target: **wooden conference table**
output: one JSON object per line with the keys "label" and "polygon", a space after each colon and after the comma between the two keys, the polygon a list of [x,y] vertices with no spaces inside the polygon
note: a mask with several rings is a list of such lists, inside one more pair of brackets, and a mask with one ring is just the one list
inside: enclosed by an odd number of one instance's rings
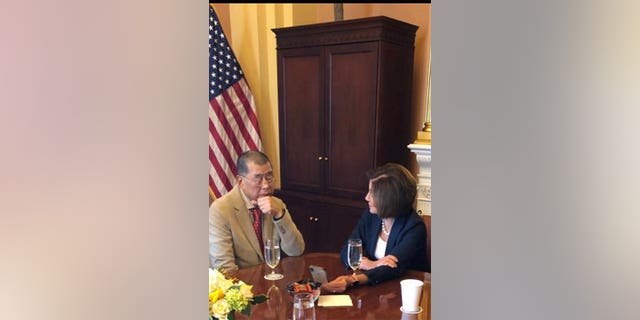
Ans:
{"label": "wooden conference table", "polygon": [[[431,309],[430,302],[431,275],[427,272],[408,270],[403,277],[387,281],[374,286],[365,285],[355,288],[350,288],[342,294],[347,294],[352,298],[353,307],[315,307],[316,320],[341,319],[403,319],[430,320]],[[274,281],[264,280],[264,276],[272,270],[265,264],[255,266],[229,273],[229,275],[237,278],[253,286],[254,294],[266,294],[270,299],[263,303],[252,306],[251,319],[274,319],[283,320],[292,318],[292,298],[287,291],[287,284],[303,279],[311,279],[308,265],[316,265],[325,268],[329,282],[338,276],[350,274],[340,260],[339,253],[311,253],[298,257],[289,257],[283,258],[275,270],[284,275],[283,279]],[[423,310],[420,314],[409,314],[399,311],[402,304],[400,285],[400,281],[406,279],[417,279],[425,282],[420,303]],[[248,319],[243,314],[236,313],[237,319]]]}

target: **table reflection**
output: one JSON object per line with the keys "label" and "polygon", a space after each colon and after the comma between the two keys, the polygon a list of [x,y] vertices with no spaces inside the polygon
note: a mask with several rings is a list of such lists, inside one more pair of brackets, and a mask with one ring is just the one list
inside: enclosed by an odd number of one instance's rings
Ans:
{"label": "table reflection", "polygon": [[[375,286],[364,285],[357,288],[352,288],[343,293],[349,295],[353,303],[352,307],[316,307],[316,320],[335,319],[408,319],[417,320],[430,319],[430,274],[425,272],[408,270],[403,277],[381,283]],[[284,279],[273,281],[264,279],[265,272],[270,272],[270,268],[264,264],[233,272],[229,274],[253,286],[253,293],[266,295],[270,298],[265,302],[252,307],[251,319],[291,319],[293,299],[286,289],[287,284],[303,279],[310,279],[311,277],[308,267],[312,265],[322,266],[326,270],[329,281],[340,275],[347,275],[350,271],[342,263],[338,254],[328,253],[312,253],[297,257],[285,257],[276,269],[284,275]],[[417,315],[404,313],[399,310],[402,303],[399,282],[404,279],[417,279],[425,282],[422,293],[420,304],[424,311]],[[248,319],[244,315],[237,313],[237,319]]]}
{"label": "table reflection", "polygon": [[283,303],[282,291],[279,287],[275,285],[275,281],[272,281],[273,283],[271,287],[270,286],[265,295],[269,298],[265,303],[267,307],[263,315],[265,319],[287,319],[284,313],[279,313],[278,310]]}

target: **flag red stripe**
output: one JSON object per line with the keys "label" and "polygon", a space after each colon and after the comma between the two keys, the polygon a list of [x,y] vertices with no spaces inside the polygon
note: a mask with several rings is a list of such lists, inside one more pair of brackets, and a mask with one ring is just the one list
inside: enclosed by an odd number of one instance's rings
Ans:
{"label": "flag red stripe", "polygon": [[222,107],[214,98],[210,104],[218,118],[218,121],[223,128],[226,134],[230,141],[232,146],[239,156],[243,151],[240,144],[237,139],[236,134],[229,124],[223,111],[222,112]]}
{"label": "flag red stripe", "polygon": [[247,97],[244,93],[243,87],[244,87],[245,87],[249,93],[250,89],[246,83],[244,86],[239,85],[240,82],[245,82],[245,79],[240,79],[242,80],[232,85],[233,88],[244,107],[247,113],[248,117],[258,136],[260,137],[261,135],[259,128],[257,116],[254,111]]}
{"label": "flag red stripe", "polygon": [[224,91],[221,95],[225,101],[228,106],[230,111],[235,119],[239,130],[248,146],[250,150],[256,150],[258,149],[256,145],[250,135],[247,129],[241,116],[237,110],[238,106],[234,104],[230,96],[229,95],[228,91]]}
{"label": "flag red stripe", "polygon": [[209,125],[209,129],[212,136],[219,150],[222,154],[225,161],[227,162],[228,166],[231,170],[232,175],[235,175],[236,171],[236,166],[234,161],[230,154],[228,149],[222,140],[217,130],[215,130],[213,123],[210,118]]}
{"label": "flag red stripe", "polygon": [[[209,153],[210,161],[216,172],[218,176],[218,177],[224,185],[227,190],[229,190],[233,187],[231,183],[228,179],[223,169],[220,165],[211,148],[209,148]],[[216,197],[222,196],[216,194]]]}
{"label": "flag red stripe", "polygon": [[209,185],[215,197],[217,198],[221,196],[221,192],[220,191],[215,184],[211,175],[210,173],[209,178]]}

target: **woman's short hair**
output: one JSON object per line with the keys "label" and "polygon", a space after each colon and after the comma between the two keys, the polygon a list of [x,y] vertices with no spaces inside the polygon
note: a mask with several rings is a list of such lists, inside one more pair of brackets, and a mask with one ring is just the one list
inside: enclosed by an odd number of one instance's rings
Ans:
{"label": "woman's short hair", "polygon": [[367,176],[371,182],[372,195],[375,201],[375,205],[381,218],[396,217],[410,212],[413,207],[417,191],[417,184],[415,178],[409,170],[400,164],[392,163],[388,163],[367,172]]}

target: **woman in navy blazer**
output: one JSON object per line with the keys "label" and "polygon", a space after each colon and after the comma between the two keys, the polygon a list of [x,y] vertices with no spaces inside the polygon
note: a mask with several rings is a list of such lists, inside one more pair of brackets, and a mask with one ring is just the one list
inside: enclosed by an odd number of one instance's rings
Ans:
{"label": "woman in navy blazer", "polygon": [[406,269],[412,269],[430,272],[430,265],[426,255],[426,243],[427,235],[424,223],[413,207],[414,200],[416,195],[416,181],[411,172],[401,165],[393,163],[388,163],[368,172],[369,184],[369,190],[365,198],[368,203],[369,207],[363,214],[349,237],[342,247],[341,258],[344,264],[348,267],[347,254],[347,247],[348,239],[361,239],[363,246],[363,257],[359,268],[363,271],[356,275],[341,276],[323,286],[325,290],[332,292],[341,292],[350,287],[365,284],[374,285],[383,281],[401,276]]}

